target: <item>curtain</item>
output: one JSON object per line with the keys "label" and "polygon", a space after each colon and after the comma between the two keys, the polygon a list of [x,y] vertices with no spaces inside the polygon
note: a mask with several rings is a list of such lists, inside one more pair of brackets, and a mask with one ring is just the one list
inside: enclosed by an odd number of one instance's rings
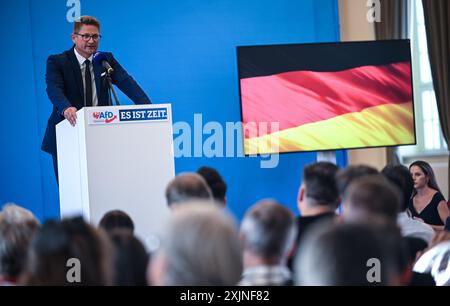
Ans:
{"label": "curtain", "polygon": [[[380,0],[380,22],[375,22],[375,35],[377,40],[394,39],[404,39],[409,38],[410,3],[410,0]],[[397,154],[397,147],[388,147],[386,152],[387,164],[400,164]]]}
{"label": "curtain", "polygon": [[[440,123],[444,137],[450,150],[449,142],[450,132],[450,20],[450,4],[448,0],[422,0],[424,12],[425,27],[426,29],[428,50],[433,82],[439,114]],[[448,182],[448,189],[450,193],[450,155],[449,153]]]}

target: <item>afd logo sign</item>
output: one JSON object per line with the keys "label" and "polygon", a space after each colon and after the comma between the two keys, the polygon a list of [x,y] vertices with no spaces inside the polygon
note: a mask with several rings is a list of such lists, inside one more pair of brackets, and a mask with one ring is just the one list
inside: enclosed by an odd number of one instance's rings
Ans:
{"label": "afd logo sign", "polygon": [[112,110],[111,109],[102,111],[101,108],[91,110],[88,116],[89,120],[89,124],[101,124],[105,125],[112,124],[129,123],[147,121],[168,121],[168,107],[157,107],[153,108],[138,109],[134,108],[117,110],[118,109]]}
{"label": "afd logo sign", "polygon": [[118,116],[117,111],[93,111],[90,118],[92,123],[97,123],[110,124],[118,121]]}
{"label": "afd logo sign", "polygon": [[150,109],[127,109],[119,111],[119,118],[120,122],[139,121],[164,121],[168,119],[168,112],[167,108],[154,108]]}
{"label": "afd logo sign", "polygon": [[97,109],[90,110],[88,114],[88,123],[91,124],[111,124],[118,123],[119,121],[119,117],[118,110],[102,110],[97,108]]}

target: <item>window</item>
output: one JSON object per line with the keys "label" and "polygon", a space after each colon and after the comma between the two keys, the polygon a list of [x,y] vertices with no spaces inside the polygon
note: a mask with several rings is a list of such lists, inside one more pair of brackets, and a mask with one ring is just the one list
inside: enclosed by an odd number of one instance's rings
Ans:
{"label": "window", "polygon": [[411,0],[411,37],[412,59],[413,79],[415,110],[416,133],[417,141],[417,145],[413,146],[409,146],[399,147],[398,152],[401,157],[414,156],[421,156],[447,154],[447,146],[443,137],[440,125],[435,95],[433,87],[432,78],[428,55],[423,9],[421,0]]}

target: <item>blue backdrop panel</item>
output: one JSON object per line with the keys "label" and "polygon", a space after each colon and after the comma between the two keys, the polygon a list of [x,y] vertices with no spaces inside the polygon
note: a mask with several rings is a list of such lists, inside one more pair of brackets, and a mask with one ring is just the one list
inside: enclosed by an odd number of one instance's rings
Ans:
{"label": "blue backdrop panel", "polygon": [[[203,1],[199,0],[167,1],[103,1],[81,0],[81,14],[97,16],[102,24],[101,32],[103,36],[99,50],[110,51],[139,83],[155,103],[172,103],[174,122],[184,121],[191,126],[191,140],[194,145],[194,114],[201,114],[203,125],[212,121],[222,124],[240,121],[240,113],[236,55],[236,46],[330,41],[339,41],[337,0],[305,0]],[[66,20],[74,1],[53,0],[49,1],[18,0],[2,3],[1,18],[1,34],[9,40],[0,50],[0,56],[4,70],[0,81],[3,112],[0,143],[2,147],[0,165],[2,180],[0,187],[0,202],[15,201],[33,210],[41,218],[57,217],[59,213],[58,194],[50,156],[40,151],[40,144],[51,109],[45,90],[45,66],[48,55],[62,52],[72,46],[70,35],[73,24]],[[247,208],[256,201],[265,197],[276,198],[297,212],[296,198],[303,165],[315,161],[316,153],[281,154],[278,166],[272,169],[261,169],[261,158],[225,157],[181,157],[176,159],[176,172],[193,171],[204,164],[214,167],[220,171],[229,185],[228,200],[230,210],[240,219]],[[346,162],[346,152],[340,152],[337,161],[343,166]],[[120,100],[128,104],[127,98],[121,93]],[[10,24],[11,17],[22,22]],[[204,132],[203,141],[211,136]],[[239,138],[233,145],[242,145]]]}
{"label": "blue backdrop panel", "polygon": [[29,4],[28,1],[10,1],[1,3],[0,34],[4,40],[0,49],[0,60],[2,72],[0,78],[0,103],[1,107],[0,134],[0,205],[7,201],[15,201],[33,210],[40,219],[44,216],[42,185],[42,176],[39,145],[41,135],[37,127],[43,123],[38,121],[36,91],[34,75],[34,67]]}

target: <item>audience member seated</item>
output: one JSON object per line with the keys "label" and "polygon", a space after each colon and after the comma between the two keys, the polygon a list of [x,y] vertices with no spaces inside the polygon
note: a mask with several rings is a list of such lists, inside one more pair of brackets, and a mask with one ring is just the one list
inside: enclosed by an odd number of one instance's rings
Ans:
{"label": "audience member seated", "polygon": [[227,201],[226,198],[227,185],[221,176],[218,171],[213,168],[204,166],[198,169],[197,173],[202,176],[208,185],[211,190],[214,200],[219,204],[225,206]]}
{"label": "audience member seated", "polygon": [[450,211],[444,198],[437,184],[432,167],[425,161],[414,161],[409,168],[410,172],[414,181],[414,191],[409,203],[409,209],[415,219],[430,225],[436,230],[443,230],[446,220],[450,215]]}
{"label": "audience member seated", "polygon": [[364,286],[397,285],[398,275],[397,259],[393,252],[387,251],[391,245],[380,234],[381,226],[367,225],[354,223],[332,224],[326,225],[322,223],[314,226],[311,231],[306,234],[302,244],[302,250],[297,254],[295,262],[295,284],[310,286]]}
{"label": "audience member seated", "polygon": [[[372,175],[364,177],[358,181],[354,182],[348,187],[346,195],[344,199],[344,220],[347,222],[354,222],[378,225],[384,228],[393,228],[390,232],[382,235],[389,247],[389,251],[392,252],[397,261],[397,276],[396,284],[409,285],[427,285],[433,285],[433,282],[426,282],[429,277],[425,275],[419,275],[412,272],[413,263],[408,251],[408,240],[401,238],[401,231],[397,223],[398,212],[401,206],[402,195],[399,189],[384,177],[380,175]],[[398,240],[393,233],[398,231]]]}
{"label": "audience member seated", "polygon": [[408,237],[416,237],[424,240],[427,245],[430,243],[434,234],[432,227],[422,222],[412,219],[409,214],[408,204],[413,192],[414,187],[414,183],[409,171],[408,168],[402,165],[388,165],[382,170],[382,174],[401,191],[402,197],[402,202],[397,218],[397,223],[401,230],[403,236]]}
{"label": "audience member seated", "polygon": [[14,285],[18,283],[18,279],[25,269],[27,257],[27,253],[30,242],[39,227],[39,223],[32,213],[29,211],[16,205],[8,204],[4,208],[0,214],[0,286]]}
{"label": "audience member seated", "polygon": [[242,271],[242,253],[238,233],[233,219],[222,209],[218,206],[192,202],[176,208],[169,218],[168,228],[164,231],[165,235],[162,240],[161,247],[152,258],[150,266],[148,279],[150,284],[155,285],[196,286],[230,286],[238,284]]}
{"label": "audience member seated", "polygon": [[35,236],[32,242],[26,271],[22,281],[23,285],[52,285],[56,286],[69,285],[75,286],[86,285],[90,286],[97,285],[108,285],[112,284],[112,255],[113,249],[106,236],[96,229],[88,224],[81,217],[77,217],[60,221],[49,221],[45,222]]}
{"label": "audience member seated", "polygon": [[242,222],[240,233],[243,247],[243,257],[244,271],[239,285],[246,286],[270,286],[293,285],[291,273],[286,265],[289,251],[292,249],[295,235],[295,227],[294,216],[291,211],[272,200],[264,200],[259,202],[249,209]]}
{"label": "audience member seated", "polygon": [[199,174],[195,173],[183,173],[176,176],[168,185],[165,192],[167,203],[170,208],[174,208],[177,205],[201,199],[204,200],[210,200],[212,203],[212,194],[210,189],[205,181]]}
{"label": "audience member seated", "polygon": [[[339,195],[335,177],[339,169],[336,165],[329,162],[319,162],[309,165],[304,168],[302,182],[298,192],[297,205],[301,215],[296,220],[297,234],[295,242],[298,247],[302,238],[311,226],[317,222],[324,219],[331,219],[336,216],[335,211],[339,203]],[[288,266],[292,271],[292,261],[298,248],[296,246],[288,262]]]}
{"label": "audience member seated", "polygon": [[123,286],[147,286],[146,275],[146,271],[149,260],[149,256],[140,240],[135,237],[129,230],[120,229],[116,229],[110,232],[110,238],[115,248],[113,266],[114,264],[114,285]]}
{"label": "audience member seated", "polygon": [[99,227],[103,229],[108,233],[115,230],[120,229],[129,231],[132,235],[134,232],[134,222],[128,214],[123,211],[119,210],[113,210],[104,214],[99,223]]}

